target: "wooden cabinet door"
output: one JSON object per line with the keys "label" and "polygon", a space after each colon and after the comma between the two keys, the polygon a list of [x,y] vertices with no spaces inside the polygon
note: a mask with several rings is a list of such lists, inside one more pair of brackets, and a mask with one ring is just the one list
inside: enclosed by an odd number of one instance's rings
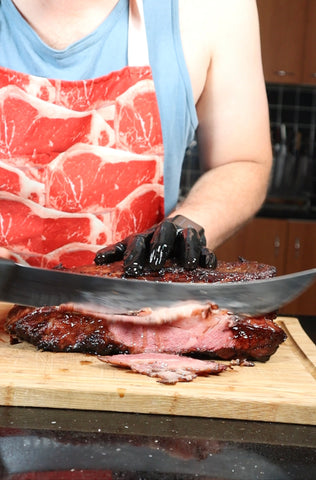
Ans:
{"label": "wooden cabinet door", "polygon": [[[291,273],[316,267],[316,222],[310,221],[300,221],[262,218],[257,217],[244,227],[215,251],[218,259],[228,261],[235,261],[240,256],[248,260],[253,260],[268,264],[273,265],[277,268],[277,275],[281,275],[287,273]],[[316,316],[316,281],[315,283],[302,295],[281,309],[279,313],[282,314],[300,316]]]}
{"label": "wooden cabinet door", "polygon": [[[316,267],[316,222],[310,221],[296,221],[288,221],[289,230],[288,231],[288,244],[286,258],[286,266],[285,273],[291,273]],[[282,309],[280,313],[295,315],[309,315],[316,316],[316,281],[314,284],[302,295]]]}
{"label": "wooden cabinet door", "polygon": [[283,274],[285,269],[285,257],[287,246],[287,221],[275,219],[259,218],[254,219],[231,238],[218,248],[215,252],[219,260],[234,261],[240,256],[248,260],[252,260],[276,266],[278,275]]}
{"label": "wooden cabinet door", "polygon": [[316,0],[308,0],[307,7],[306,30],[305,41],[304,56],[303,79],[303,83],[306,84],[316,85]]}
{"label": "wooden cabinet door", "polygon": [[264,74],[266,82],[273,82],[293,84],[300,83],[302,79],[303,65],[303,56],[305,32],[306,12],[307,0],[257,0],[260,27],[262,54]]}

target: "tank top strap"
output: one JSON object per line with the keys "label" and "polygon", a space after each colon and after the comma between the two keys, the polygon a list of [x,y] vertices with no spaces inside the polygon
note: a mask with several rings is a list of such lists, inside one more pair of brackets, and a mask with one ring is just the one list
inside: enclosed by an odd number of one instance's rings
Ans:
{"label": "tank top strap", "polygon": [[144,14],[143,4],[143,0],[129,0],[129,17],[128,40],[128,66],[140,66],[149,65],[148,43],[147,38]]}

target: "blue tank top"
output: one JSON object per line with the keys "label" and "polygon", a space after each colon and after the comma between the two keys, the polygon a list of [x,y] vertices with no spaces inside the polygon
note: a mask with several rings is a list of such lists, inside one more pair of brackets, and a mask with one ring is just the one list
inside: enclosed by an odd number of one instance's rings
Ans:
{"label": "blue tank top", "polygon": [[[95,78],[123,68],[127,65],[128,25],[128,0],[120,0],[103,23],[92,33],[63,50],[56,50],[47,46],[24,19],[10,0],[0,0],[0,65],[13,70],[42,77],[69,80],[77,80]],[[152,69],[160,113],[165,153],[164,172],[165,194],[165,209],[167,214],[175,207],[178,197],[182,164],[186,148],[193,139],[197,123],[197,118],[191,85],[182,49],[179,24],[178,0],[144,0],[144,10],[148,42],[150,64]]]}

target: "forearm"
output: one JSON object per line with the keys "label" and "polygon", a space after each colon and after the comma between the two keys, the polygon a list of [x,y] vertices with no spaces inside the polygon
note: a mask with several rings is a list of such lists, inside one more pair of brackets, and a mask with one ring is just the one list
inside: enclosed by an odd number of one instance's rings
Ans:
{"label": "forearm", "polygon": [[173,214],[180,214],[185,216],[204,227],[207,240],[208,247],[213,250],[228,238],[253,216],[260,208],[265,198],[268,184],[270,168],[270,162],[263,164],[247,161],[241,161],[226,164],[211,170],[202,175],[191,190],[187,198],[178,206]]}
{"label": "forearm", "polygon": [[255,0],[204,2],[214,8],[209,11],[210,19],[216,12],[216,21],[206,33],[210,47],[210,59],[203,89],[196,105],[199,122],[197,136],[201,166],[205,172],[194,186],[186,199],[173,213],[185,216],[204,227],[209,249],[214,250],[235,232],[259,210],[266,196],[272,160],[269,118],[269,112],[261,60],[259,23]]}

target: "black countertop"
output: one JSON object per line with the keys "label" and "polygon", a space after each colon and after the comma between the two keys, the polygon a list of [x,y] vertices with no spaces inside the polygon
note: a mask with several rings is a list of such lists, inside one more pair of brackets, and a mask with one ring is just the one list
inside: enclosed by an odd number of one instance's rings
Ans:
{"label": "black countertop", "polygon": [[310,337],[312,341],[316,344],[316,317],[310,316],[298,316],[297,318],[299,319],[300,323],[306,334]]}
{"label": "black countertop", "polygon": [[11,407],[0,407],[0,478],[4,480],[70,480],[124,480],[194,480],[254,480],[258,479],[271,480],[311,480],[316,478],[316,462],[315,427],[298,425],[197,418],[103,412]]}
{"label": "black countertop", "polygon": [[281,203],[265,203],[261,209],[258,213],[258,216],[261,217],[281,219],[303,220],[308,221],[316,221],[316,206],[312,207],[309,205],[299,205],[288,203]]}

